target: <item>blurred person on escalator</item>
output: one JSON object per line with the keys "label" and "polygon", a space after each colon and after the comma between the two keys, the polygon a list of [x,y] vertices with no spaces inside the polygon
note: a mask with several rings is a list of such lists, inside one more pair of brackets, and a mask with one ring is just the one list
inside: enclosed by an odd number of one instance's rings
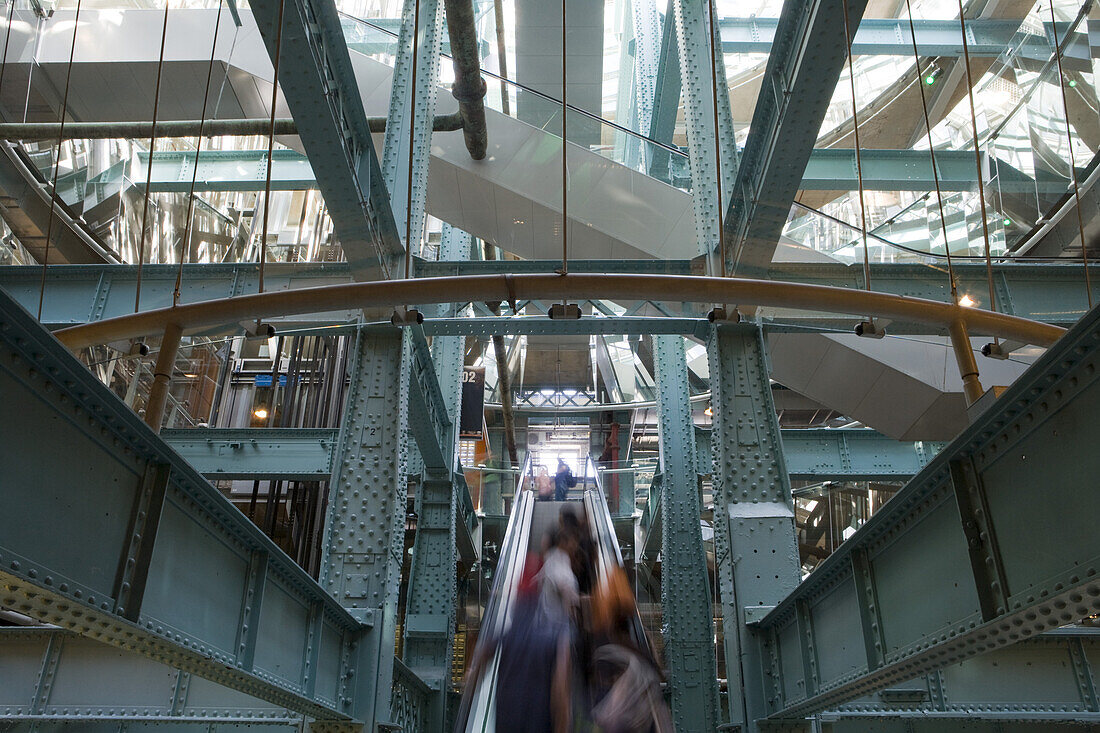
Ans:
{"label": "blurred person on escalator", "polygon": [[582,596],[592,594],[595,571],[596,548],[585,512],[577,512],[569,505],[562,508],[559,521],[562,534],[568,538],[567,550],[570,556],[571,566],[578,583],[578,591]]}
{"label": "blurred person on escalator", "polygon": [[542,501],[551,501],[554,497],[554,489],[553,484],[546,466],[543,465],[538,468],[536,479],[537,500]]}
{"label": "blurred person on escalator", "polygon": [[572,730],[572,634],[568,618],[553,612],[540,594],[540,579],[546,568],[537,555],[531,554],[527,558],[518,588],[510,626],[496,642],[489,640],[480,645],[471,670],[471,679],[477,679],[498,648],[500,653],[496,679],[495,710],[496,730],[520,733],[567,733]]}
{"label": "blurred person on escalator", "polygon": [[570,468],[560,456],[558,462],[557,471],[554,478],[555,484],[555,501],[566,501],[568,494],[568,490],[576,486],[577,481]]}
{"label": "blurred person on escalator", "polygon": [[592,610],[592,643],[596,648],[593,653],[589,675],[593,705],[591,713],[593,720],[604,733],[667,733],[675,730],[661,692],[661,675],[656,661],[640,628],[635,628],[636,606],[625,572],[621,567],[616,567],[598,583],[593,595]]}

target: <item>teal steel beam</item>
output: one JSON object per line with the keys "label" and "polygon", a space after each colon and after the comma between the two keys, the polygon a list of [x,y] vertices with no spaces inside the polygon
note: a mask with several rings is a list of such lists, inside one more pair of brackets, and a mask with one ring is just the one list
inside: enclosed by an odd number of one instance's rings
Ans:
{"label": "teal steel beam", "polygon": [[346,44],[337,10],[332,0],[258,0],[250,5],[268,50],[279,71],[278,84],[294,118],[341,245],[354,273],[365,273],[374,266],[391,267],[403,251]]}
{"label": "teal steel beam", "polygon": [[209,479],[328,481],[333,471],[333,458],[337,444],[338,432],[334,429],[289,428],[216,429],[201,428],[162,430],[161,437],[198,471]]}
{"label": "teal steel beam", "polygon": [[[355,714],[357,693],[347,681],[366,672],[355,652],[368,632],[362,621],[346,611],[7,295],[0,292],[0,389],[6,410],[20,419],[0,422],[0,463],[5,467],[0,499],[5,507],[4,531],[0,538],[0,606],[146,656],[295,711],[324,720],[350,720]],[[65,445],[65,460],[47,452],[54,445]]]}
{"label": "teal steel beam", "polygon": [[660,454],[662,474],[660,507],[663,530],[661,534],[663,627],[674,723],[678,731],[714,731],[720,723],[713,638],[714,634],[706,561],[700,528],[701,506],[689,395],[685,343],[682,337],[664,335],[653,338],[660,434]]}
{"label": "teal steel beam", "polygon": [[[198,155],[198,170],[196,175],[196,151],[156,151],[153,155],[152,173],[148,173],[149,155],[148,151],[138,151],[138,162],[143,182],[146,175],[150,176],[149,191],[156,193],[166,192],[185,193],[189,191],[195,175],[194,191],[199,192],[216,192],[263,191],[266,185],[268,164],[267,149],[258,150],[203,150]],[[273,150],[270,165],[272,190],[280,191],[313,189],[319,186],[307,157],[291,149]],[[100,181],[109,186],[110,181]],[[120,169],[118,184],[122,178]]]}
{"label": "teal steel beam", "polygon": [[[669,0],[662,21],[661,46],[655,83],[651,122],[648,132],[650,138],[669,145],[673,144],[673,139],[682,85],[680,74],[680,61],[677,36],[675,27],[674,0]],[[667,168],[668,162],[666,158],[663,165]]]}
{"label": "teal steel beam", "polygon": [[[64,265],[47,268],[42,322],[52,326],[73,325],[132,313],[136,286],[136,266]],[[1022,263],[994,264],[993,271],[999,309],[1010,314],[1064,326],[1074,324],[1087,310],[1082,269],[1079,263]],[[543,334],[564,333],[651,333],[662,331],[690,334],[704,313],[695,318],[630,320],[624,317],[620,326],[612,326],[612,319],[592,317],[566,323],[507,317],[491,327],[495,332]],[[254,263],[185,265],[179,302],[186,303],[229,297],[257,289],[258,266]],[[871,264],[872,282],[876,291],[944,301],[950,300],[950,289],[940,266],[917,264]],[[264,279],[270,289],[285,290],[350,282],[351,274],[347,263],[268,263]],[[774,263],[768,273],[769,279],[856,288],[863,288],[862,269],[837,263]],[[416,270],[424,276],[505,272],[546,272],[560,266],[560,261],[513,261],[505,262],[419,262]],[[0,267],[0,286],[27,309],[37,309],[43,271],[36,266]],[[628,272],[686,274],[692,272],[689,261],[628,261],[570,261],[571,272]],[[141,306],[151,309],[170,306],[178,265],[146,265],[143,270]],[[958,288],[983,306],[988,292],[986,269],[983,263],[954,262]],[[357,309],[298,317],[283,323],[320,326],[355,323],[362,315]],[[852,318],[832,318],[818,314],[784,314],[783,323],[851,329]],[[433,326],[430,318],[424,324],[426,333],[455,334],[462,328],[461,321],[445,320]],[[467,334],[475,335],[488,327],[487,320],[470,319]],[[1093,282],[1100,282],[1100,265],[1090,265]],[[903,333],[904,324],[891,325],[891,332]]]}
{"label": "teal steel beam", "polygon": [[[269,480],[300,480],[323,481],[331,476],[338,437],[337,429],[288,428],[208,429],[162,429],[161,437],[198,471],[210,479]],[[788,473],[793,480],[901,480],[910,478],[921,470],[943,447],[944,443],[896,441],[873,430],[783,429],[781,433]],[[697,430],[696,444],[699,471],[709,474],[712,460],[710,430]],[[619,513],[629,513],[633,505],[632,489],[624,488]],[[467,524],[477,525],[471,508],[459,511]],[[629,487],[632,474],[621,474],[621,484]],[[622,411],[620,422],[628,421],[628,413]],[[626,451],[625,437],[622,452]]]}
{"label": "teal steel beam", "polygon": [[0,725],[9,730],[21,723],[53,726],[67,724],[93,730],[96,722],[117,732],[121,723],[170,726],[175,729],[207,733],[212,725],[245,725],[264,731],[290,732],[302,725],[304,716],[220,685],[204,683],[168,664],[55,627],[5,627],[0,627],[0,706]]}
{"label": "teal steel beam", "polygon": [[[818,481],[908,480],[932,460],[945,444],[939,442],[923,441],[911,442],[895,440],[870,429],[782,429],[781,436],[787,472],[791,479]],[[712,448],[713,430],[697,429],[697,446],[700,470],[709,473],[712,463]]]}
{"label": "teal steel beam", "polygon": [[780,432],[769,379],[763,335],[759,328],[748,324],[716,324],[708,342],[713,414],[713,467],[715,567],[722,611],[730,720],[744,731],[756,730],[755,720],[764,717],[771,694],[760,674],[760,650],[750,625],[799,584],[799,570],[793,504]]}
{"label": "teal steel beam", "polygon": [[727,270],[732,275],[755,277],[766,274],[811,154],[847,55],[846,44],[836,41],[845,37],[844,22],[845,14],[853,30],[859,26],[866,7],[866,0],[846,0],[846,14],[835,4],[819,0],[793,0],[783,5],[754,113],[732,191],[732,197],[724,220]]}
{"label": "teal steel beam", "polygon": [[[966,22],[968,53],[973,57],[998,58],[1010,47],[1015,55],[1047,62],[1052,57],[1051,23],[1044,23],[1045,34],[1039,35],[1020,31],[1024,19],[992,19],[974,18]],[[912,56],[912,40],[908,19],[864,18],[853,36],[853,53],[858,56],[869,55]],[[727,17],[719,20],[724,53],[771,53],[779,18],[752,17]],[[963,53],[962,34],[958,20],[914,19],[917,47],[923,57],[961,57]],[[1066,56],[1082,62],[1090,59],[1086,34],[1081,35],[1067,46]],[[1069,23],[1058,23],[1058,38],[1064,40]]]}
{"label": "teal steel beam", "polygon": [[[1092,417],[1100,407],[1100,308],[1084,317],[906,486],[759,623],[764,675],[772,690],[767,713],[776,718],[803,717],[951,663],[958,662],[1075,621],[1100,610],[1100,540],[1091,521],[1100,509],[1092,478],[1100,468]],[[814,665],[796,663],[810,645]],[[800,617],[807,619],[813,633],[807,633]]]}
{"label": "teal steel beam", "polygon": [[374,627],[354,652],[365,669],[351,682],[356,692],[354,714],[372,730],[389,716],[393,681],[396,620],[403,548],[407,492],[404,443],[407,430],[410,338],[396,328],[376,333],[361,332],[356,341],[350,372],[351,380],[340,430],[324,530],[320,583],[350,614],[370,620]]}
{"label": "teal steel beam", "polygon": [[[902,149],[871,149],[862,151],[863,181],[866,190],[923,192],[933,190],[935,181],[927,151]],[[197,192],[242,191],[262,191],[266,185],[267,150],[202,151],[199,155],[199,169],[194,188]],[[799,185],[800,191],[855,191],[858,181],[854,150],[842,148],[820,148],[812,151]],[[158,151],[154,153],[150,192],[188,192],[197,155],[194,151]],[[318,188],[308,157],[295,151],[283,149],[274,151],[271,166],[271,185],[273,190],[303,190]],[[976,188],[974,157],[972,151],[937,151],[936,159],[941,189],[947,191],[970,191]],[[1002,192],[1063,194],[1066,189],[1065,181],[1053,178],[1036,180],[1015,169],[1005,161],[995,160],[990,164],[997,172],[997,189]],[[97,178],[96,185],[108,188],[121,186],[124,172],[121,167]],[[142,171],[147,169],[149,156],[147,152],[139,152],[138,159]],[[414,201],[415,206],[423,208],[423,190]],[[420,175],[416,175],[416,183],[426,191]],[[713,150],[710,150],[710,168],[714,165]],[[704,110],[699,114],[704,117],[712,112]],[[736,160],[736,150],[727,152]],[[697,166],[705,170],[703,158]],[[423,229],[414,222],[413,231]],[[422,138],[430,140],[430,130]]]}

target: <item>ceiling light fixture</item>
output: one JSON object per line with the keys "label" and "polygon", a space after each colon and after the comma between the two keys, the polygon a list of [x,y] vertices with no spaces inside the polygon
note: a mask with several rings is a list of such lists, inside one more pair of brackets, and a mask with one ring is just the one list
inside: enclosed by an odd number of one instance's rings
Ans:
{"label": "ceiling light fixture", "polygon": [[262,420],[267,418],[269,414],[268,409],[261,407],[256,409],[253,413],[254,417]]}

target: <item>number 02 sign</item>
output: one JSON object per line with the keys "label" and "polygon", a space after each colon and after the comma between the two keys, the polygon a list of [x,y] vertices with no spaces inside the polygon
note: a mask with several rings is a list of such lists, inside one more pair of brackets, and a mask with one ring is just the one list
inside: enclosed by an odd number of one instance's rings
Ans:
{"label": "number 02 sign", "polygon": [[460,437],[468,438],[483,438],[485,369],[481,367],[464,367],[462,375],[462,396],[460,422]]}

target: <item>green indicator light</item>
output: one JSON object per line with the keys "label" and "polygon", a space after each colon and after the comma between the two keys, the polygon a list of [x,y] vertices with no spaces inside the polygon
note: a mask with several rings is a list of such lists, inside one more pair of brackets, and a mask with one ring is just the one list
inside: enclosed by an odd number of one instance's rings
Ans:
{"label": "green indicator light", "polygon": [[1076,80],[1071,79],[1070,81],[1069,79],[1068,85],[1070,88],[1074,88],[1077,84]]}
{"label": "green indicator light", "polygon": [[936,79],[936,75],[929,75],[925,77],[925,82],[927,85],[931,85],[935,83]]}
{"label": "green indicator light", "polygon": [[1010,226],[1012,223],[1011,219],[1007,218],[1004,218],[1002,222],[1004,226]]}

